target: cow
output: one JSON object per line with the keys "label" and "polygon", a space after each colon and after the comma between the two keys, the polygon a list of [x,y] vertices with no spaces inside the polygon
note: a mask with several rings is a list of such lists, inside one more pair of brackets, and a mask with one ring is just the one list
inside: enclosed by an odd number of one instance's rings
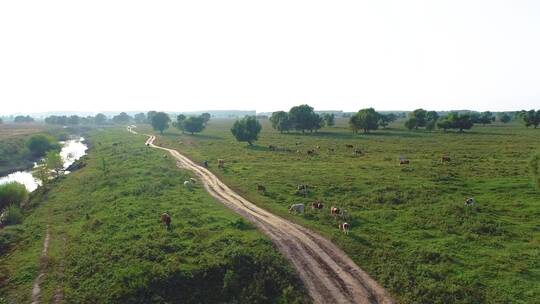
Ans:
{"label": "cow", "polygon": [[208,161],[206,160],[203,161],[203,166],[207,168],[208,168]]}
{"label": "cow", "polygon": [[447,155],[443,155],[441,159],[441,160],[443,163],[446,162],[450,162],[451,160],[451,158]]}
{"label": "cow", "polygon": [[301,214],[304,213],[304,204],[300,203],[296,204],[292,204],[290,208],[289,209],[289,213],[297,213]]}
{"label": "cow", "polygon": [[344,232],[342,233],[348,234],[350,229],[350,225],[346,222],[339,224],[339,229]]}
{"label": "cow", "polygon": [[357,155],[361,155],[364,153],[361,151],[362,150],[358,148],[354,150],[354,154]]}
{"label": "cow", "polygon": [[266,192],[266,190],[265,186],[258,184],[257,185],[257,191],[262,192]]}
{"label": "cow", "polygon": [[335,217],[336,216],[340,214],[340,209],[336,207],[332,206],[330,210],[331,211],[331,215]]}
{"label": "cow", "polygon": [[224,163],[226,162],[222,159],[218,159],[218,167],[220,168],[224,168]]}
{"label": "cow", "polygon": [[312,202],[311,205],[311,207],[313,210],[317,209],[321,210],[319,209],[323,209],[324,206],[323,203],[322,203],[318,201],[314,202]]}
{"label": "cow", "polygon": [[346,144],[345,146],[348,148],[353,148],[355,147],[351,144]]}
{"label": "cow", "polygon": [[311,149],[309,150],[307,150],[307,154],[310,155],[315,155],[315,150]]}
{"label": "cow", "polygon": [[411,162],[407,159],[401,158],[399,164],[402,165],[407,165]]}
{"label": "cow", "polygon": [[190,178],[190,182],[192,183],[196,183],[197,181],[198,180],[194,178]]}
{"label": "cow", "polygon": [[466,199],[465,204],[465,206],[472,206],[476,203],[475,199],[471,197],[471,198]]}
{"label": "cow", "polygon": [[167,230],[169,230],[171,225],[171,219],[170,215],[166,212],[164,212],[160,217],[161,222],[165,225]]}
{"label": "cow", "polygon": [[192,183],[188,180],[187,180],[185,181],[184,181],[183,185],[187,188],[191,190]]}
{"label": "cow", "polygon": [[274,151],[278,148],[277,147],[273,145],[269,145],[268,148],[269,146],[269,150]]}

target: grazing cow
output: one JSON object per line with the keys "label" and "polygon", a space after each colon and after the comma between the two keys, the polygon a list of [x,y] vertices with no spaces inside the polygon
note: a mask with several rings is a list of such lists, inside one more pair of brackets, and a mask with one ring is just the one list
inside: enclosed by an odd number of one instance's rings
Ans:
{"label": "grazing cow", "polygon": [[336,207],[332,206],[330,210],[331,211],[331,215],[335,217],[336,216],[340,214],[340,209]]}
{"label": "grazing cow", "polygon": [[353,148],[355,147],[351,144],[346,144],[345,146],[348,148]]}
{"label": "grazing cow", "polygon": [[441,160],[443,163],[446,162],[450,162],[451,160],[451,158],[447,155],[443,155],[441,159]]}
{"label": "grazing cow", "polygon": [[220,168],[224,168],[224,163],[226,162],[222,159],[218,159],[218,167]]}
{"label": "grazing cow", "polygon": [[315,155],[315,150],[311,149],[309,150],[307,150],[307,154],[310,155]]}
{"label": "grazing cow", "polygon": [[169,230],[171,225],[171,218],[167,212],[164,212],[160,217],[161,221],[166,227],[167,230]]}
{"label": "grazing cow", "polygon": [[273,145],[269,145],[269,150],[274,151],[278,148],[277,147]]}
{"label": "grazing cow", "polygon": [[262,192],[266,192],[266,190],[265,186],[258,184],[257,185],[257,191]]}
{"label": "grazing cow", "polygon": [[321,202],[317,201],[316,202],[312,202],[311,204],[311,208],[314,209],[323,209],[324,205]]}
{"label": "grazing cow", "polygon": [[406,159],[402,158],[401,160],[400,158],[400,165],[404,165],[406,164],[408,165],[410,163],[408,159]]}
{"label": "grazing cow", "polygon": [[192,184],[191,183],[189,180],[185,180],[183,184],[186,188],[191,189]]}
{"label": "grazing cow", "polygon": [[335,152],[335,149],[333,148],[328,148],[328,151],[331,152]]}
{"label": "grazing cow", "polygon": [[296,204],[294,204],[289,208],[289,212],[292,213],[297,213],[301,214],[304,213],[304,204],[300,203]]}
{"label": "grazing cow", "polygon": [[350,225],[346,222],[345,222],[341,224],[339,224],[339,229],[344,232],[342,233],[348,234],[350,229]]}
{"label": "grazing cow", "polygon": [[358,148],[354,150],[354,154],[357,155],[361,155],[364,153],[361,151],[362,150]]}
{"label": "grazing cow", "polygon": [[207,168],[208,168],[208,161],[206,160],[203,161],[203,166]]}
{"label": "grazing cow", "polygon": [[192,183],[196,183],[197,181],[198,180],[194,178],[190,178],[190,182]]}
{"label": "grazing cow", "polygon": [[465,204],[465,206],[472,206],[476,203],[474,198],[471,197],[471,198],[466,199]]}

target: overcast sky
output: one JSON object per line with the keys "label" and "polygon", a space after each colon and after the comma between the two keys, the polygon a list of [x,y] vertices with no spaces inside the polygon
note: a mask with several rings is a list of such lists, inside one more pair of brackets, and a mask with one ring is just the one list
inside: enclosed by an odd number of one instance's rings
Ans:
{"label": "overcast sky", "polygon": [[372,106],[379,110],[406,110],[422,107],[429,109],[520,110],[540,107],[540,1],[455,1],[338,1],[293,0],[197,1],[0,1],[0,113],[76,110],[84,111],[155,110],[183,111],[221,109],[252,109],[260,111],[287,109],[296,104],[307,103],[319,110],[340,109],[350,111]]}

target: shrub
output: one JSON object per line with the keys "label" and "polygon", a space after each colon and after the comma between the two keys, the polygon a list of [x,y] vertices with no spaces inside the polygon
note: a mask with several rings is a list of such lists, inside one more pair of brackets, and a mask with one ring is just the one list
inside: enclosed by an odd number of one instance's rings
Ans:
{"label": "shrub", "polygon": [[28,199],[28,191],[24,185],[16,182],[12,182],[0,185],[0,211],[6,207],[11,204],[16,204],[14,205],[19,206],[23,203]]}
{"label": "shrub", "polygon": [[0,230],[0,255],[4,254],[20,237],[21,233],[23,232],[22,228],[19,227],[21,226],[12,226],[10,227],[6,227]]}
{"label": "shrub", "polygon": [[22,223],[23,219],[23,215],[20,208],[14,205],[10,205],[6,210],[2,219],[2,223],[0,224],[7,225],[14,225]]}
{"label": "shrub", "polygon": [[51,150],[58,149],[59,145],[56,140],[52,137],[41,134],[37,134],[29,138],[26,144],[28,148],[35,157],[40,157],[44,156],[46,152]]}

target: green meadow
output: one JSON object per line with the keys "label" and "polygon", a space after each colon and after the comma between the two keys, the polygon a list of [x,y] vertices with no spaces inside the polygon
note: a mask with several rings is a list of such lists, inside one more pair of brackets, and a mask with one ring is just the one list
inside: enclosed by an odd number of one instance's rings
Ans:
{"label": "green meadow", "polygon": [[[356,263],[370,274],[402,303],[540,303],[540,191],[534,184],[529,167],[530,159],[540,151],[540,131],[517,124],[477,126],[467,132],[407,131],[401,121],[369,134],[352,134],[345,120],[338,120],[336,126],[305,135],[294,132],[281,134],[272,129],[268,121],[262,121],[263,130],[254,146],[236,142],[230,131],[233,120],[212,120],[201,134],[188,135],[172,128],[157,138],[157,144],[177,149],[197,162],[209,161],[210,169],[234,189],[256,204],[321,233],[343,248]],[[328,214],[330,205],[347,209],[352,230],[347,236],[338,231],[338,222]],[[326,205],[323,211],[308,210],[304,215],[290,215],[287,210],[292,203],[308,203],[321,200]],[[307,195],[298,195],[295,188],[300,184],[307,184],[312,188]],[[471,196],[476,200],[475,206],[465,206],[464,201]],[[362,150],[363,155],[354,155],[348,144]],[[399,157],[410,159],[410,165],[399,165]],[[217,168],[217,159],[225,159],[225,169]],[[257,192],[256,183],[266,186],[266,193]],[[307,156],[307,149],[316,149],[316,156]],[[443,155],[451,157],[450,163],[440,162]],[[269,150],[269,144],[278,147],[275,151]],[[151,133],[150,127],[138,126]]]}
{"label": "green meadow", "polygon": [[[0,230],[0,303],[31,303],[32,285],[40,270],[44,270],[46,275],[41,287],[41,301],[46,304],[61,297],[68,303],[306,303],[308,298],[300,281],[285,259],[279,254],[270,241],[247,222],[211,198],[199,184],[189,190],[182,183],[190,177],[190,173],[176,168],[174,160],[161,152],[144,146],[145,137],[130,134],[123,128],[96,129],[85,135],[91,146],[89,154],[81,159],[83,168],[54,181],[45,189],[40,189],[33,193],[25,210],[26,217],[22,225],[8,226]],[[41,253],[47,225],[51,235],[48,257],[40,260]],[[172,215],[172,228],[168,232],[158,218],[163,211]]]}

